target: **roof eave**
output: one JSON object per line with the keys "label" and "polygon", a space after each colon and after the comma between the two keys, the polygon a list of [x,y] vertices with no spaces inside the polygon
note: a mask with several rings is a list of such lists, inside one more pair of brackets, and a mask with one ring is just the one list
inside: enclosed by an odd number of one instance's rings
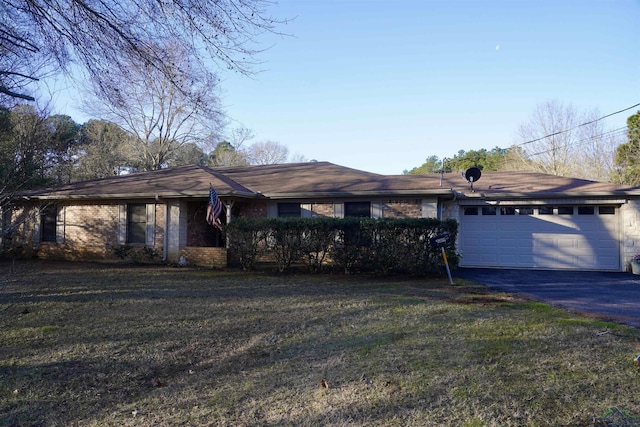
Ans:
{"label": "roof eave", "polygon": [[615,198],[626,197],[636,197],[640,196],[640,191],[636,190],[630,191],[608,191],[578,192],[540,192],[524,193],[520,192],[498,193],[483,193],[480,191],[476,193],[458,193],[458,197],[462,198],[475,199],[499,200],[514,199],[520,199],[524,200],[531,199],[557,199],[594,197],[598,198],[617,197]]}
{"label": "roof eave", "polygon": [[[108,194],[75,194],[71,195],[65,194],[57,194],[53,193],[40,195],[26,195],[18,197],[25,200],[106,200],[139,199],[165,199],[188,198],[208,198],[208,194],[199,193],[159,193],[155,194],[147,193],[130,193]],[[228,197],[249,198],[259,198],[263,197],[260,193],[237,191],[233,191],[228,193],[218,193],[219,197],[224,198]]]}
{"label": "roof eave", "polygon": [[325,198],[337,198],[360,197],[378,197],[413,196],[417,197],[422,196],[453,196],[453,189],[438,189],[436,190],[406,190],[358,191],[311,192],[267,193],[263,195],[271,199],[302,199]]}

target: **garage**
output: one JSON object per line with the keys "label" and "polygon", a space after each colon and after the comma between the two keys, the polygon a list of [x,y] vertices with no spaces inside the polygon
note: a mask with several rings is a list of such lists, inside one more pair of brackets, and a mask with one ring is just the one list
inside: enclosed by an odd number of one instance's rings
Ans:
{"label": "garage", "polygon": [[619,205],[567,205],[533,204],[512,206],[474,205],[460,206],[460,220],[459,249],[463,256],[460,263],[461,267],[489,267],[600,270],[619,271],[621,267],[619,233]]}

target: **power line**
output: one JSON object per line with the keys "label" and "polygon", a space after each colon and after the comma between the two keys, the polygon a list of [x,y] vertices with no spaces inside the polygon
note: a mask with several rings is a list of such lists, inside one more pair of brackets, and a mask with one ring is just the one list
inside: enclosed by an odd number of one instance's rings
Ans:
{"label": "power line", "polygon": [[[627,126],[613,130],[605,132],[601,134],[588,137],[570,144],[567,144],[563,147],[574,147],[585,143],[591,141],[602,138],[608,136],[614,136],[621,135],[625,134],[628,128]],[[528,154],[527,155],[531,157],[552,152],[557,150],[557,148],[553,148],[545,150],[539,152]]]}
{"label": "power line", "polygon": [[556,132],[539,138],[521,143],[515,146],[520,146],[540,141],[547,138],[559,135],[564,133],[569,132],[578,128],[584,126],[594,123],[609,117],[629,110],[634,108],[640,106],[640,103],[634,105],[624,109],[606,115],[597,119],[586,122],[565,130]]}

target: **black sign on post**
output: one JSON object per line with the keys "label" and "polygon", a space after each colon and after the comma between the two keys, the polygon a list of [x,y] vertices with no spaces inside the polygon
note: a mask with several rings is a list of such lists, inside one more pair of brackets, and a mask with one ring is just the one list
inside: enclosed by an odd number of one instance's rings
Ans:
{"label": "black sign on post", "polygon": [[430,243],[432,247],[440,247],[444,246],[449,242],[450,238],[450,234],[448,233],[444,233],[442,234],[434,237],[430,239]]}

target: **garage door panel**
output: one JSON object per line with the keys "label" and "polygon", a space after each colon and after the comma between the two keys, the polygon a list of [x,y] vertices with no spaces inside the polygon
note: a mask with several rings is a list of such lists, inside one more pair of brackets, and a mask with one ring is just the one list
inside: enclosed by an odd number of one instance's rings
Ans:
{"label": "garage door panel", "polygon": [[556,239],[556,245],[558,249],[576,249],[579,245],[578,241],[574,238],[570,238],[563,237]]}
{"label": "garage door panel", "polygon": [[488,238],[482,239],[481,244],[486,250],[483,252],[494,252],[499,249],[501,245],[498,244],[498,239],[494,237],[490,237]]}
{"label": "garage door panel", "polygon": [[513,222],[509,222],[502,224],[500,228],[504,231],[515,232],[519,229],[517,224]]}
{"label": "garage door panel", "polygon": [[501,240],[501,244],[502,248],[507,249],[515,249],[519,247],[519,240],[514,238],[502,238]]}
{"label": "garage door panel", "polygon": [[480,261],[489,265],[499,265],[499,255],[496,253],[485,253],[480,256]]}
{"label": "garage door panel", "polygon": [[[551,215],[519,215],[463,216],[461,221],[460,238],[460,249],[463,254],[461,266],[519,267],[524,268],[593,269],[620,270],[620,246],[618,238],[618,220],[617,209],[615,215],[558,215],[557,210]],[[574,206],[574,212],[579,211]]]}

